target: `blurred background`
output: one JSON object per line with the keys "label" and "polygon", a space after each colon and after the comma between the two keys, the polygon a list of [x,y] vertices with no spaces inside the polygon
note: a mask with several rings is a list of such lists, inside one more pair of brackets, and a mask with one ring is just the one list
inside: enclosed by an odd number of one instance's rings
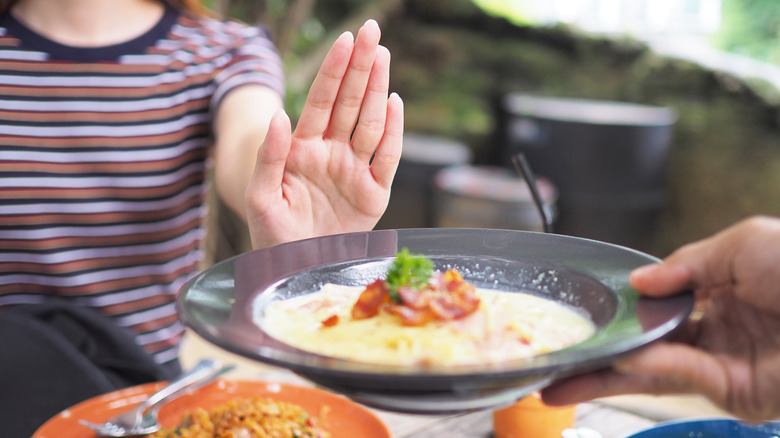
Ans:
{"label": "blurred background", "polygon": [[[221,14],[269,27],[285,62],[288,79],[287,110],[295,120],[320,62],[333,41],[344,30],[356,31],[367,18],[376,18],[383,30],[382,42],[392,53],[391,90],[399,93],[405,102],[407,140],[388,209],[378,228],[476,226],[541,230],[541,223],[529,190],[511,166],[511,157],[522,151],[539,179],[538,189],[554,218],[553,231],[620,244],[662,257],[681,245],[706,236],[750,214],[780,215],[780,1],[768,0],[212,0],[209,5]],[[216,201],[212,214],[208,253],[212,262],[249,250],[245,227]]]}

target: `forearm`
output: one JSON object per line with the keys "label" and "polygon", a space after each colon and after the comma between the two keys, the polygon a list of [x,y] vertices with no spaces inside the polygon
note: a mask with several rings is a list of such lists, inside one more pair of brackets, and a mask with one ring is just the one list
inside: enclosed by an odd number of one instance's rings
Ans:
{"label": "forearm", "polygon": [[280,97],[270,89],[260,86],[245,86],[233,91],[225,97],[218,110],[215,122],[216,142],[214,175],[218,194],[225,204],[246,221],[245,200],[245,191],[255,166],[257,152],[266,135],[270,118],[282,105]]}

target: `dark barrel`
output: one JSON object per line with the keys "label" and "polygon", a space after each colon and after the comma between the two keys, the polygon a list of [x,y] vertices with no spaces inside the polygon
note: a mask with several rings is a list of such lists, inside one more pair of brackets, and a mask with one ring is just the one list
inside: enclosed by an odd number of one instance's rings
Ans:
{"label": "dark barrel", "polygon": [[392,185],[389,203],[385,213],[377,225],[376,229],[421,228],[434,227],[434,205],[432,185],[434,176],[437,172],[450,166],[468,164],[472,158],[472,152],[468,146],[450,138],[422,133],[405,133],[402,156]]}
{"label": "dark barrel", "polygon": [[513,154],[522,151],[536,174],[550,179],[558,190],[558,216],[555,233],[590,238],[640,249],[646,246],[666,201],[665,175],[676,115],[671,108],[612,101],[546,97],[517,93],[503,96],[499,105],[499,161],[508,165]]}

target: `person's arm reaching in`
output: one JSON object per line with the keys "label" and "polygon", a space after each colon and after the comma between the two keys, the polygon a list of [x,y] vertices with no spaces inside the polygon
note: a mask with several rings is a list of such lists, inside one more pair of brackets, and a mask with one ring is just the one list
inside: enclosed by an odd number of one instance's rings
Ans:
{"label": "person's arm reaching in", "polygon": [[[253,247],[258,248],[293,240],[335,233],[370,230],[375,226],[387,206],[392,180],[401,155],[403,124],[403,104],[396,94],[388,96],[390,55],[387,49],[379,45],[380,31],[377,23],[370,19],[359,31],[355,40],[350,33],[344,33],[334,43],[313,83],[295,131],[277,99],[278,105],[252,108],[253,98],[241,89],[234,91],[235,96],[227,96],[217,117],[217,183],[219,192],[227,204],[244,216],[248,224]],[[271,93],[262,87],[245,87],[252,93]],[[258,146],[259,150],[250,158],[246,151]],[[227,142],[235,146],[223,147]]]}
{"label": "person's arm reaching in", "polygon": [[780,218],[755,217],[743,221],[707,239],[682,247],[659,264],[637,269],[630,277],[633,286],[646,295],[661,297],[689,289],[694,290],[699,317],[688,321],[674,337],[654,344],[616,363],[612,368],[567,379],[557,383],[543,391],[544,401],[550,404],[570,404],[605,396],[634,393],[664,394],[697,393],[705,396],[718,406],[743,419],[755,421],[777,419],[780,415],[780,283]]}

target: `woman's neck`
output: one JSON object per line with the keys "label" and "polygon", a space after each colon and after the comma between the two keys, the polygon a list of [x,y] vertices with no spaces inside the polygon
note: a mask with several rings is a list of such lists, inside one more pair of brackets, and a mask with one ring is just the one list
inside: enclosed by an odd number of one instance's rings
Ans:
{"label": "woman's neck", "polygon": [[12,9],[13,15],[32,30],[58,43],[76,47],[96,47],[112,45],[128,41],[143,34],[154,26],[164,14],[164,5],[156,0],[20,0]]}

